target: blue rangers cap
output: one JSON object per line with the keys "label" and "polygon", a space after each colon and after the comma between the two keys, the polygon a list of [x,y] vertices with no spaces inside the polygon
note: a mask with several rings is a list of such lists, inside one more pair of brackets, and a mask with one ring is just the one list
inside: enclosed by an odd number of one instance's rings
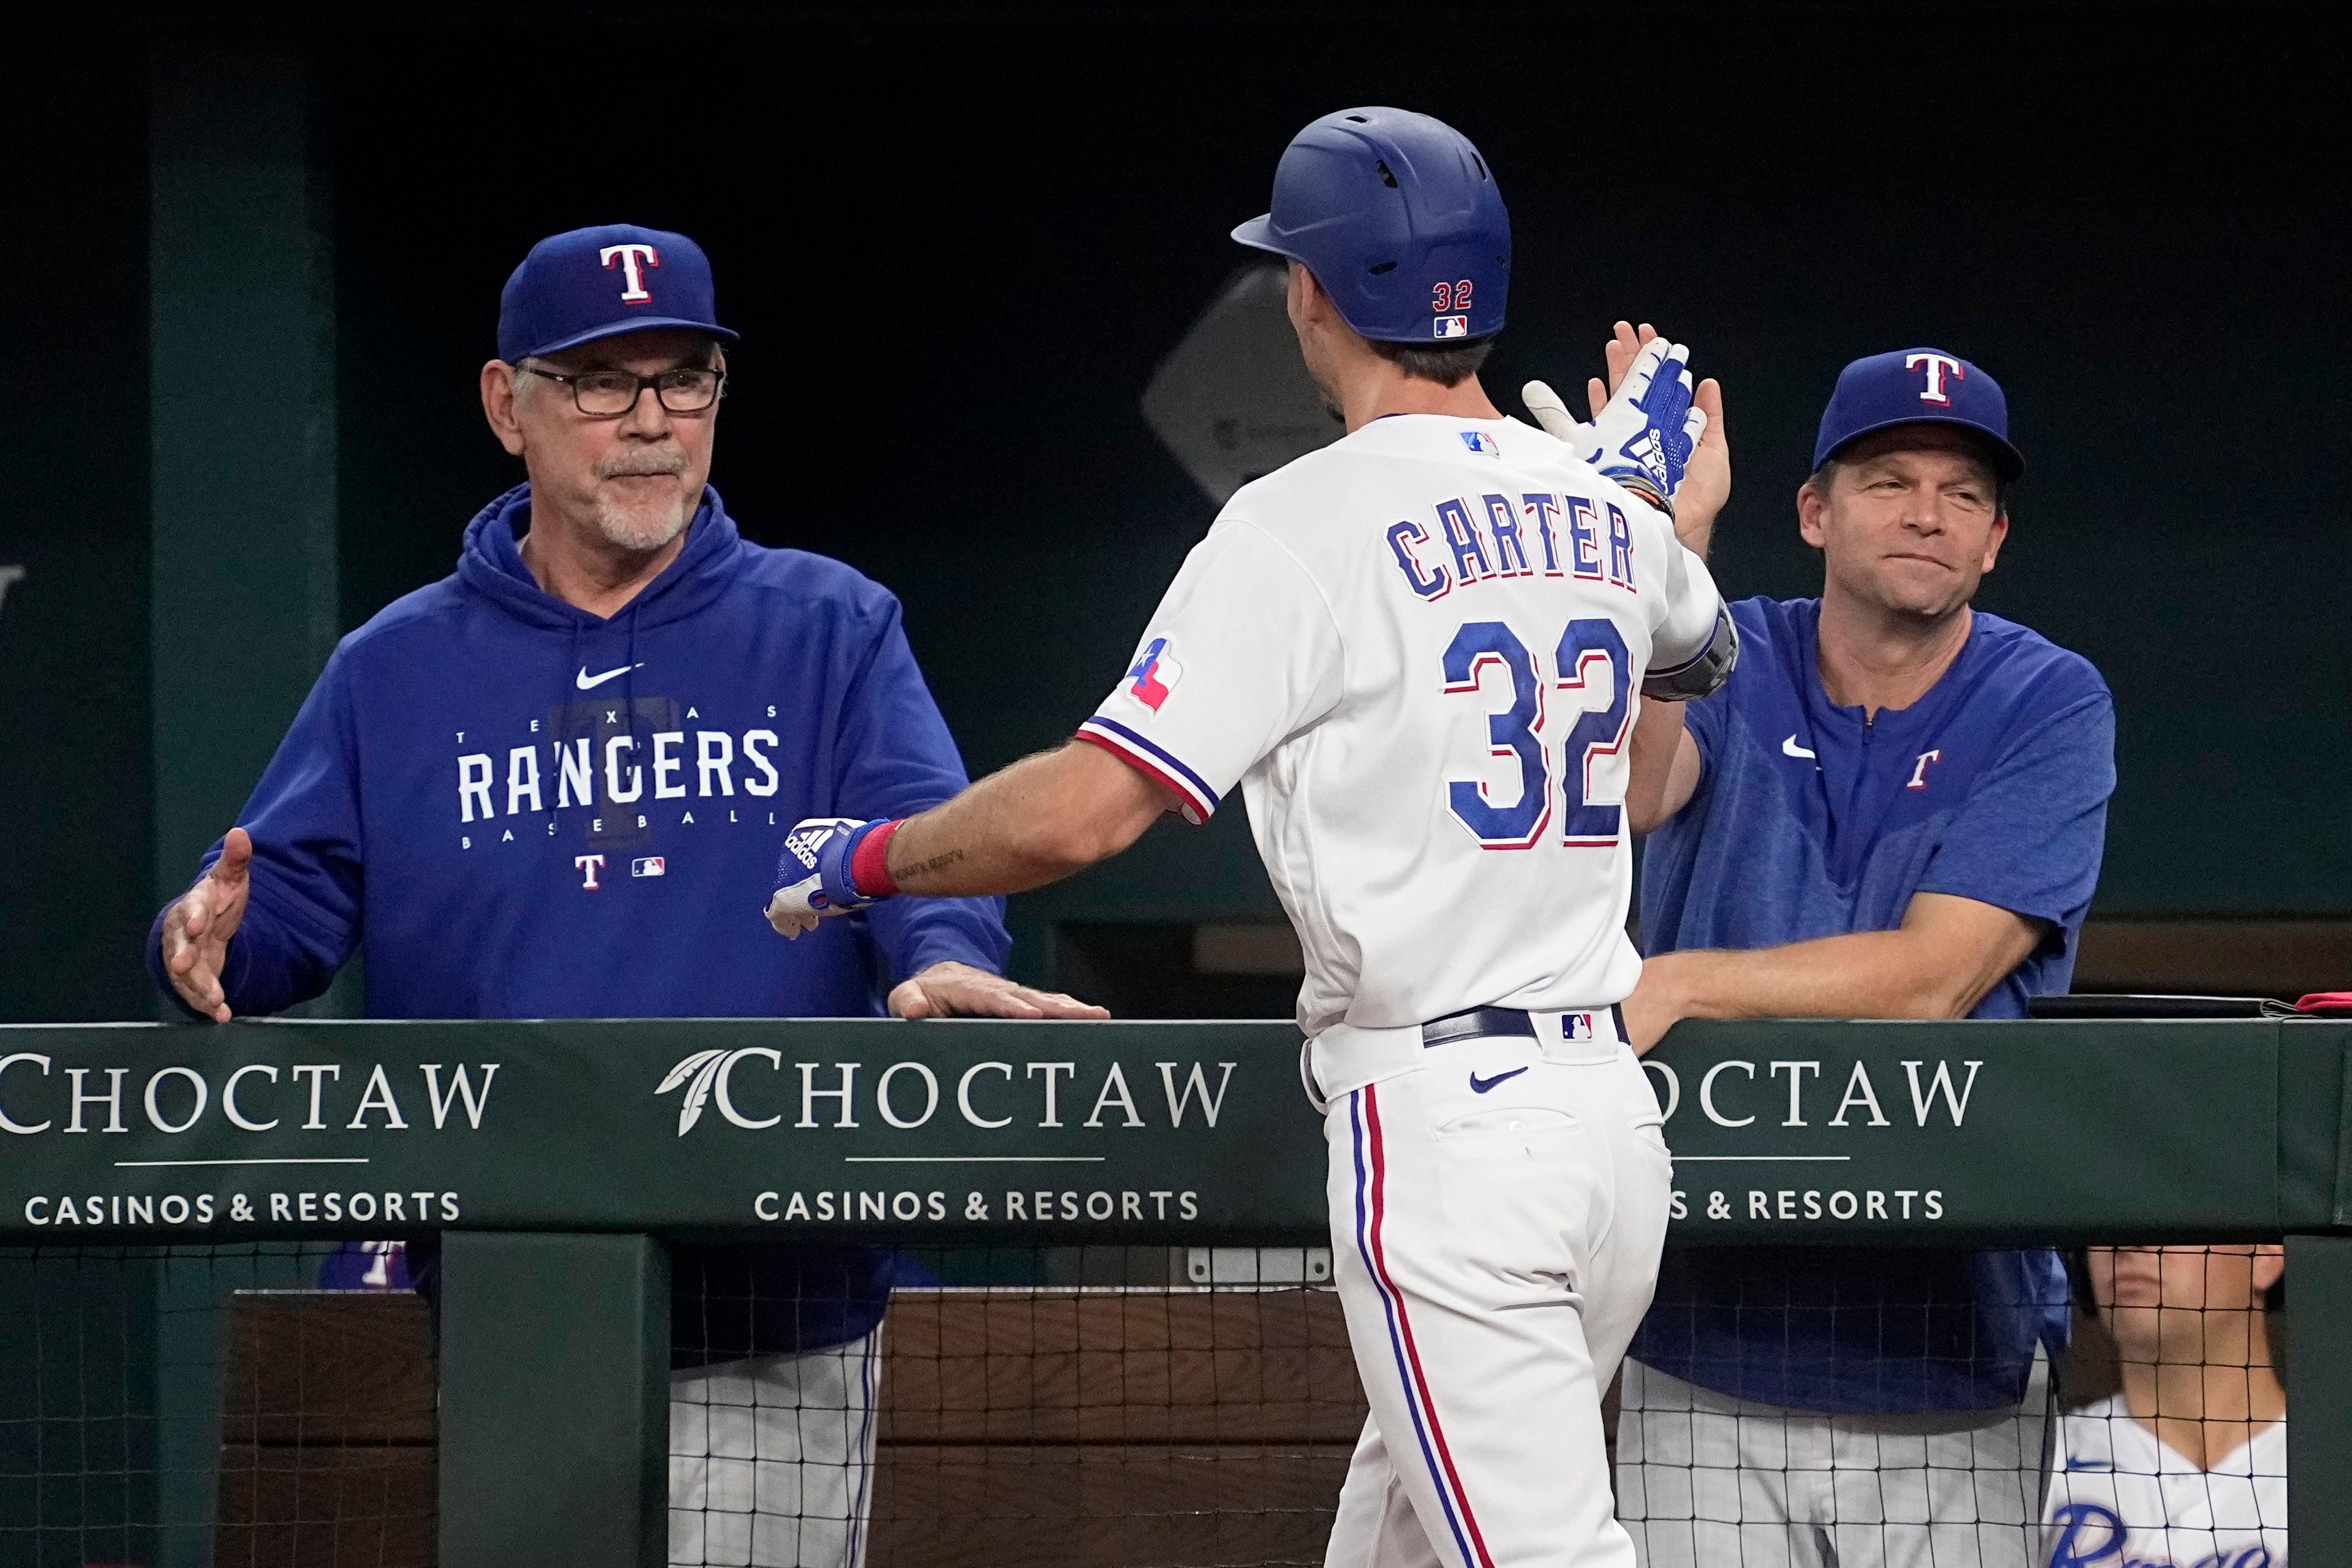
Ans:
{"label": "blue rangers cap", "polygon": [[510,364],[610,336],[651,329],[686,329],[732,341],[739,335],[716,322],[711,268],[701,248],[682,234],[627,225],[607,225],[568,231],[539,241],[512,273],[503,289],[498,335],[498,356]]}
{"label": "blue rangers cap", "polygon": [[1974,364],[1938,348],[1914,348],[1856,359],[1843,369],[1822,419],[1812,464],[1816,469],[1858,437],[1894,426],[1924,423],[1959,426],[1983,437],[2003,480],[2013,481],[2023,472],[2024,459],[2010,440],[2006,398],[1997,381]]}
{"label": "blue rangers cap", "polygon": [[1492,174],[1466,136],[1432,117],[1391,108],[1369,107],[1338,111],[1317,120],[1293,138],[1277,164],[1269,212],[1231,231],[1237,242],[1301,262],[1314,275],[1349,328],[1366,339],[1424,344],[1487,337],[1503,328],[1511,247],[1508,216]]}

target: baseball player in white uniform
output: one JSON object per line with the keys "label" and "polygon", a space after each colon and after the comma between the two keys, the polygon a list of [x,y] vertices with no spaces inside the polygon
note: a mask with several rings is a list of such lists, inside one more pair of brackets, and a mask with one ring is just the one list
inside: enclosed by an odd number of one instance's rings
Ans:
{"label": "baseball player in white uniform", "polygon": [[1667,1216],[1671,1174],[1658,1107],[1613,1011],[1641,968],[1623,931],[1632,862],[1622,808],[1636,694],[1695,697],[1718,687],[1737,653],[1729,619],[1703,563],[1679,544],[1663,511],[1715,400],[1664,341],[1644,345],[1613,400],[1567,440],[1498,414],[1474,373],[1502,317],[1508,225],[1490,172],[1466,139],[1426,116],[1366,108],[1324,117],[1294,140],[1276,174],[1273,208],[1235,237],[1290,258],[1290,311],[1308,368],[1343,415],[1344,437],[1237,492],[1180,571],[1118,685],[1067,746],[1016,763],[940,807],[903,821],[801,823],[788,840],[769,918],[789,935],[879,896],[1022,891],[1118,852],[1166,811],[1203,823],[1239,784],[1263,858],[1307,954],[1298,1010],[1308,1091],[1326,1115],[1335,1273],[1371,1413],[1341,1496],[1329,1563],[1632,1567],[1632,1543],[1613,1518],[1599,1401],[1651,1296]]}
{"label": "baseball player in white uniform", "polygon": [[2123,1385],[2119,1393],[2061,1418],[2049,1492],[2044,1563],[2050,1568],[2284,1568],[2287,1562],[2287,1463],[2284,1393],[2271,1354],[2265,1303],[2281,1280],[2284,1259],[2279,1247],[2240,1246],[2091,1248],[2088,1259],[2093,1297],[2117,1345]]}

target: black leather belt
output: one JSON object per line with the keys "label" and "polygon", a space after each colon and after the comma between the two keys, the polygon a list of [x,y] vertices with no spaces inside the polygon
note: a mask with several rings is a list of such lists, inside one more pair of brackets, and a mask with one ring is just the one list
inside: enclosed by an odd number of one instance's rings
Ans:
{"label": "black leather belt", "polygon": [[[1524,1010],[1492,1006],[1470,1009],[1427,1022],[1421,1026],[1425,1049],[1474,1038],[1505,1037],[1539,1037],[1531,1015]],[[1619,1041],[1628,1038],[1621,1005],[1606,1010]]]}
{"label": "black leather belt", "polygon": [[1525,1010],[1491,1006],[1470,1009],[1424,1023],[1421,1028],[1425,1047],[1434,1047],[1471,1038],[1503,1037],[1536,1037],[1537,1032],[1532,1017]]}

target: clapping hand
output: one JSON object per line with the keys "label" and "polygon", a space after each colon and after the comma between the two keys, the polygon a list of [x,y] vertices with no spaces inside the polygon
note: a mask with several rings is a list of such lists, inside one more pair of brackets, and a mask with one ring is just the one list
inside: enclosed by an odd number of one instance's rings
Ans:
{"label": "clapping hand", "polygon": [[1683,543],[1704,557],[1715,521],[1730,491],[1730,464],[1720,384],[1710,377],[1693,385],[1686,366],[1687,350],[1664,340],[1647,323],[1637,328],[1621,320],[1603,352],[1607,379],[1591,378],[1586,388],[1593,422],[1579,422],[1548,384],[1532,380],[1523,390],[1523,399],[1543,428],[1570,445],[1578,457],[1613,477],[1631,476],[1637,489],[1663,489]]}

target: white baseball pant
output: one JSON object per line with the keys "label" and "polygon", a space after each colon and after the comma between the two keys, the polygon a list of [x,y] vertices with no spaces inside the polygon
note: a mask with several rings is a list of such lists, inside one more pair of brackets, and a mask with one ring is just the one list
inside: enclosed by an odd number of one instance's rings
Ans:
{"label": "white baseball pant", "polygon": [[882,1329],[861,1340],[802,1354],[773,1355],[671,1373],[668,1563],[676,1568],[856,1568],[863,1562],[870,1502]]}
{"label": "white baseball pant", "polygon": [[1532,1038],[1486,1037],[1430,1048],[1419,1069],[1339,1096],[1326,1110],[1334,1271],[1370,1415],[1345,1480],[1325,1563],[1334,1568],[1633,1568],[1633,1545],[1614,1517],[1600,1401],[1653,1295],[1667,1217],[1672,1175],[1658,1103],[1631,1049],[1615,1037],[1541,1047]]}
{"label": "white baseball pant", "polygon": [[2026,1568],[2034,1559],[2050,1427],[2047,1361],[2038,1357],[2022,1406],[1991,1411],[1874,1415],[1805,1411],[1738,1400],[1627,1361],[1617,1435],[1620,1510],[1646,1568]]}

